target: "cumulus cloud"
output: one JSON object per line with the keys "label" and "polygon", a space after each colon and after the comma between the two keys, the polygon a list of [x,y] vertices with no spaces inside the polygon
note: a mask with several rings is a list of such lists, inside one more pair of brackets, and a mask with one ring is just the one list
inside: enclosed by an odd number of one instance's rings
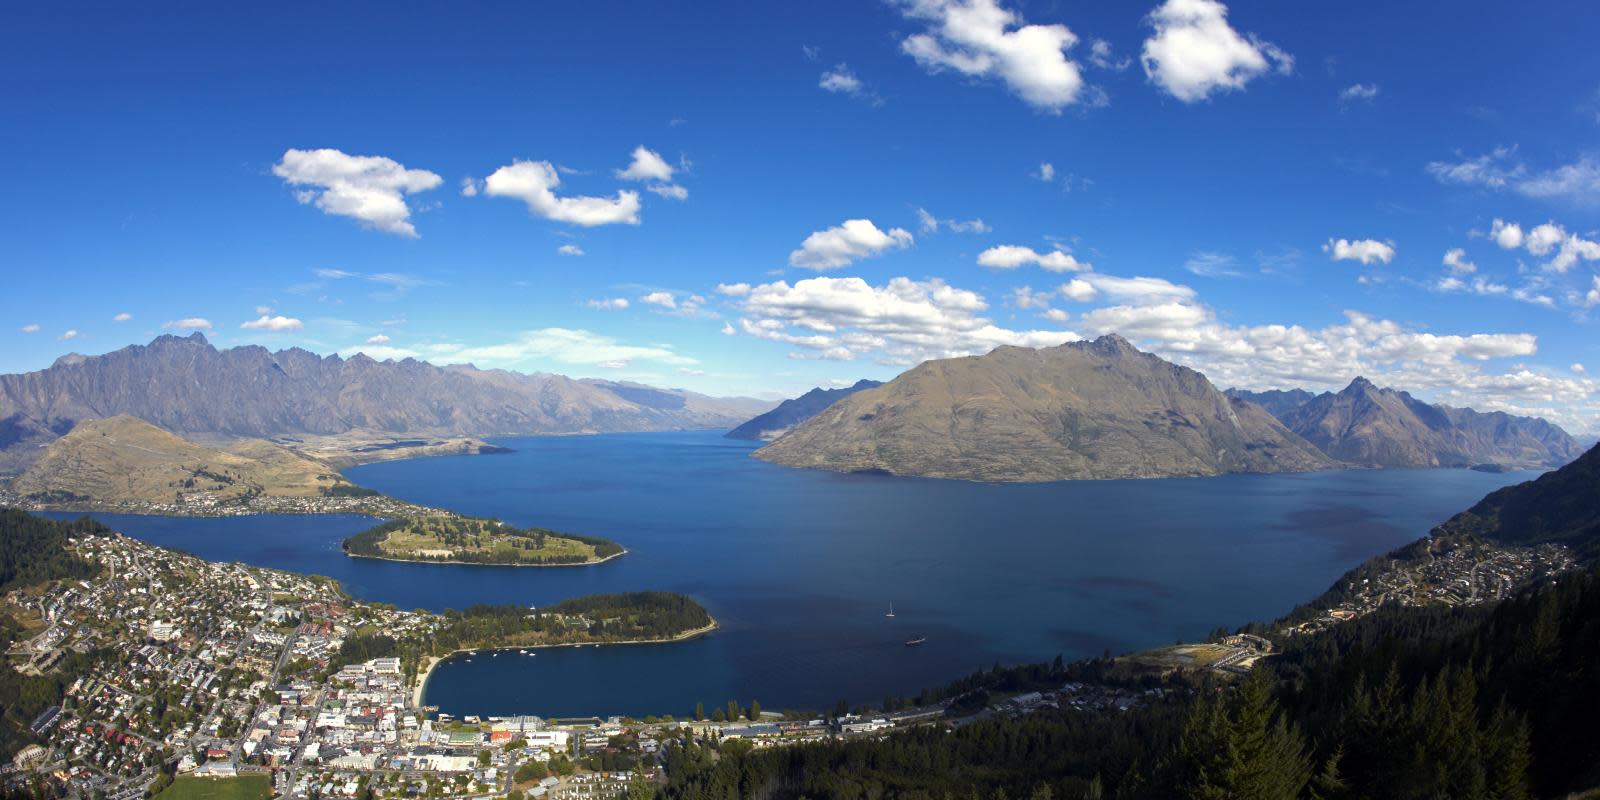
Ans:
{"label": "cumulus cloud", "polygon": [[1573,363],[1569,368],[1574,374],[1584,374],[1586,370],[1583,364],[1579,363]]}
{"label": "cumulus cloud", "polygon": [[1585,306],[1591,308],[1600,305],[1600,276],[1595,276],[1592,281],[1592,286],[1585,296]]}
{"label": "cumulus cloud", "polygon": [[629,166],[614,173],[618,179],[648,183],[647,190],[664,197],[679,200],[687,200],[688,190],[672,181],[677,170],[657,153],[640,144],[633,152]]}
{"label": "cumulus cloud", "polygon": [[175,330],[209,330],[213,327],[211,322],[205,318],[195,317],[190,317],[166,322],[161,325],[162,329]]}
{"label": "cumulus cloud", "polygon": [[1522,246],[1524,240],[1524,236],[1521,226],[1515,223],[1507,223],[1496,217],[1493,221],[1490,236],[1502,249],[1516,249]]}
{"label": "cumulus cloud", "polygon": [[1051,308],[1044,311],[1043,316],[1047,319],[1060,324],[1064,324],[1070,320],[1070,314],[1063,310]]}
{"label": "cumulus cloud", "polygon": [[1331,259],[1335,261],[1347,260],[1356,261],[1364,265],[1376,263],[1389,264],[1394,256],[1395,250],[1392,242],[1382,242],[1370,239],[1350,240],[1341,238],[1336,240],[1330,239],[1323,247],[1324,252],[1329,253]]}
{"label": "cumulus cloud", "polygon": [[1120,72],[1125,70],[1132,65],[1132,59],[1125,57],[1119,58],[1115,56],[1111,43],[1103,39],[1095,39],[1090,43],[1088,60],[1094,67]]}
{"label": "cumulus cloud", "polygon": [[510,165],[501,167],[484,180],[484,193],[490,196],[515,198],[524,201],[532,214],[552,220],[589,227],[612,224],[639,224],[640,202],[638,192],[623,189],[613,197],[579,196],[559,197],[554,191],[561,183],[557,170],[549,161],[519,161]]}
{"label": "cumulus cloud", "polygon": [[1460,248],[1454,248],[1447,251],[1442,258],[1442,263],[1453,273],[1459,275],[1477,272],[1477,265],[1467,259],[1464,249]]}
{"label": "cumulus cloud", "polygon": [[468,177],[463,177],[460,182],[460,195],[466,197],[475,197],[480,191],[478,183],[474,178]]}
{"label": "cumulus cloud", "polygon": [[1600,260],[1600,243],[1568,231],[1562,225],[1552,222],[1543,223],[1526,230],[1520,224],[1495,218],[1489,236],[1505,249],[1523,248],[1532,255],[1543,258],[1549,255],[1549,260],[1543,265],[1547,270],[1564,275],[1579,262]]}
{"label": "cumulus cloud", "polygon": [[1075,278],[1059,287],[1058,291],[1062,297],[1076,302],[1087,303],[1098,297],[1099,293],[1089,281],[1079,278]]}
{"label": "cumulus cloud", "polygon": [[40,329],[40,325],[31,323],[22,326],[19,330],[25,334],[37,333]]}
{"label": "cumulus cloud", "polygon": [[1018,309],[1041,309],[1048,308],[1051,298],[1050,292],[1038,292],[1026,286],[1014,288],[1011,294],[1011,303]]}
{"label": "cumulus cloud", "polygon": [[715,289],[718,294],[734,297],[741,297],[749,294],[752,288],[750,284],[742,282],[737,283],[719,283]]}
{"label": "cumulus cloud", "polygon": [[982,314],[989,306],[979,293],[953,287],[938,279],[918,281],[903,277],[891,279],[886,285],[874,286],[859,278],[817,277],[790,284],[783,280],[754,287],[740,303],[739,329],[747,335],[795,346],[792,357],[849,360],[869,356],[882,363],[904,365],[931,358],[983,353],[1000,345],[1047,346],[1078,338],[1068,331],[1015,331],[999,327]]}
{"label": "cumulus cloud", "polygon": [[123,312],[115,315],[112,319],[113,322],[120,323],[129,321],[133,319],[133,315],[131,313]]}
{"label": "cumulus cloud", "polygon": [[72,340],[78,338],[79,332],[75,329],[68,329],[58,336],[58,340],[63,341]]}
{"label": "cumulus cloud", "polygon": [[1093,287],[1096,296],[1104,296],[1114,302],[1142,304],[1192,300],[1197,293],[1191,288],[1159,278],[1138,276],[1130,278],[1091,273],[1080,279]]}
{"label": "cumulus cloud", "polygon": [[619,297],[617,298],[591,299],[585,302],[585,306],[591,309],[600,310],[626,310],[630,305],[630,300]]}
{"label": "cumulus cloud", "polygon": [[1037,170],[1033,175],[1036,179],[1046,182],[1050,182],[1054,180],[1056,172],[1054,165],[1049,162],[1041,162]]}
{"label": "cumulus cloud", "polygon": [[1085,87],[1078,65],[1065,54],[1079,39],[1067,26],[1060,24],[1027,24],[1020,15],[1000,6],[998,0],[900,0],[897,4],[907,18],[925,22],[926,30],[903,39],[901,48],[931,74],[952,70],[967,77],[996,78],[1027,103],[1040,110],[1055,113],[1079,100]]}
{"label": "cumulus cloud", "polygon": [[645,295],[640,298],[641,302],[652,305],[664,308],[673,309],[677,308],[678,302],[672,293],[664,291],[654,291]]}
{"label": "cumulus cloud", "polygon": [[1091,269],[1091,265],[1080,261],[1071,254],[1061,250],[1055,250],[1045,253],[1041,253],[1029,247],[1014,245],[998,245],[985,250],[978,256],[977,263],[985,268],[1008,270],[1031,264],[1053,272],[1083,271]]}
{"label": "cumulus cloud", "polygon": [[430,190],[442,184],[441,176],[427,170],[409,169],[389,158],[378,156],[352,156],[336,149],[325,148],[314,150],[288,149],[272,170],[289,185],[312,187],[295,193],[300,203],[311,203],[327,214],[345,216],[359,221],[363,226],[415,239],[418,235],[410,220],[410,210],[404,196]]}
{"label": "cumulus cloud", "polygon": [[913,243],[913,235],[900,227],[882,231],[868,219],[850,219],[838,226],[810,234],[789,256],[789,265],[817,270],[826,270],[844,267],[859,259],[876,256],[893,249],[903,249]]}
{"label": "cumulus cloud", "polygon": [[240,328],[251,330],[259,330],[271,332],[281,332],[301,330],[303,326],[301,320],[287,317],[281,315],[275,316],[262,315],[258,319],[241,323]]}
{"label": "cumulus cloud", "polygon": [[562,255],[571,256],[582,256],[586,255],[585,251],[579,246],[575,244],[569,243],[558,247],[557,252]]}
{"label": "cumulus cloud", "polygon": [[371,345],[380,345],[389,343],[391,341],[390,337],[384,334],[378,334],[371,336],[366,340],[366,344]]}
{"label": "cumulus cloud", "polygon": [[1242,36],[1228,24],[1226,6],[1216,0],[1167,0],[1146,18],[1155,31],[1144,43],[1141,58],[1144,70],[1149,79],[1172,96],[1187,103],[1200,101],[1219,91],[1241,90],[1252,80],[1274,69],[1285,75],[1293,70],[1293,58],[1277,47],[1254,36]]}

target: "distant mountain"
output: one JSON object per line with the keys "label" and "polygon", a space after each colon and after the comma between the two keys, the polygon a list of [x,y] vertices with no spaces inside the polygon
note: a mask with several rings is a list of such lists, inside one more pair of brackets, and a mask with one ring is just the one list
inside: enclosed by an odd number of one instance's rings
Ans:
{"label": "distant mountain", "polygon": [[1402,391],[1378,387],[1359,376],[1342,392],[1322,394],[1278,416],[1285,425],[1335,459],[1363,467],[1460,467],[1489,464],[1511,467],[1546,467],[1564,464],[1583,453],[1580,444],[1559,427],[1541,419],[1509,415],[1502,412],[1481,413],[1473,410],[1425,403]]}
{"label": "distant mountain", "polygon": [[1600,557],[1600,444],[1567,465],[1527,482],[1494,491],[1467,511],[1456,515],[1436,529],[1435,534],[1469,534],[1505,544],[1524,545],[1551,542],[1566,544],[1586,557]]}
{"label": "distant mountain", "polygon": [[1259,406],[1226,397],[1200,373],[1139,351],[1119,336],[1109,334],[1091,342],[1076,342],[1042,350],[1003,346],[984,356],[927,361],[880,387],[851,394],[755,453],[758,458],[790,466],[992,481],[1034,481],[1210,475],[1223,473],[1301,471],[1334,467],[1334,462],[1297,437]]}
{"label": "distant mountain", "polygon": [[519,435],[727,428],[771,406],[757,400],[713,398],[694,393],[603,381],[586,382],[552,374],[526,374],[461,365],[441,367],[413,359],[377,361],[364,355],[325,357],[297,348],[273,352],[257,345],[218,350],[199,333],[187,337],[167,336],[99,356],[66,355],[44,371],[0,376],[0,469],[15,469],[32,461],[39,449],[81,421],[128,414],[178,434],[248,437],[338,434],[356,430],[444,435]]}
{"label": "distant mountain", "polygon": [[1253,391],[1231,388],[1224,391],[1228,396],[1257,404],[1281,420],[1287,415],[1318,396],[1304,389]]}
{"label": "distant mountain", "polygon": [[270,442],[257,439],[237,440],[224,450],[203,447],[131,416],[117,416],[105,419],[85,421],[47,447],[41,457],[11,484],[18,495],[86,503],[174,503],[177,496],[205,496],[223,502],[255,495],[273,497],[318,497],[355,488],[326,463],[309,459]]}
{"label": "distant mountain", "polygon": [[881,386],[882,382],[863,379],[849,387],[830,389],[815,388],[799,397],[783,401],[774,409],[751,419],[725,434],[728,438],[752,440],[772,440],[782,435],[797,425],[811,418],[844,397],[866,389]]}

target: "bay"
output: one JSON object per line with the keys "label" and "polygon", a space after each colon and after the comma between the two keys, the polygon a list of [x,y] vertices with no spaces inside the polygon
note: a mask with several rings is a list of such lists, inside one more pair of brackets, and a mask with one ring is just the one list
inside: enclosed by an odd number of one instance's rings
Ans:
{"label": "bay", "polygon": [[615,539],[631,551],[613,562],[591,567],[531,568],[409,564],[345,557],[338,542],[373,523],[353,516],[196,519],[102,515],[124,533],[212,558],[332,576],[357,597],[434,610],[486,603],[542,605],[582,594],[653,589],[683,592],[705,604],[722,626],[709,637],[667,645],[570,648],[449,659],[434,670],[424,700],[454,714],[538,714],[548,716],[673,713],[755,699],[768,709],[830,707],[838,700],[878,703],[886,694],[908,695],[994,663],[1082,657],[1199,639],[1218,627],[1271,618],[1312,597],[1358,562],[1410,541],[1495,488],[1534,476],[1454,470],[1353,471],[1183,479],[1002,485],[791,470],[751,459],[753,445],[706,432],[497,439],[511,454],[392,461],[348,469],[350,479],[399,498],[467,513]]}

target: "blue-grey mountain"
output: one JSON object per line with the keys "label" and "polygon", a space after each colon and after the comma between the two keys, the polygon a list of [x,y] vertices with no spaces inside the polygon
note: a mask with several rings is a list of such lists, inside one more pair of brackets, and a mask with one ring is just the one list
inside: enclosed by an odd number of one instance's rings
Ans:
{"label": "blue-grey mountain", "polygon": [[863,379],[851,386],[833,389],[815,388],[801,396],[784,401],[772,410],[757,416],[738,426],[726,434],[728,438],[769,441],[782,435],[797,425],[809,419],[843,398],[860,391],[882,385],[879,381]]}

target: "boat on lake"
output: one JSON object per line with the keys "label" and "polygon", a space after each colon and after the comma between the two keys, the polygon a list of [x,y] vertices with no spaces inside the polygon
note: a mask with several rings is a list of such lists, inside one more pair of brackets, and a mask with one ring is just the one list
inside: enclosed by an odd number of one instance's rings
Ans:
{"label": "boat on lake", "polygon": [[884,616],[888,618],[893,618],[896,616],[893,607],[892,603],[890,603],[888,612]]}
{"label": "boat on lake", "polygon": [[905,646],[915,646],[923,644],[926,640],[925,636],[918,635],[905,641]]}

